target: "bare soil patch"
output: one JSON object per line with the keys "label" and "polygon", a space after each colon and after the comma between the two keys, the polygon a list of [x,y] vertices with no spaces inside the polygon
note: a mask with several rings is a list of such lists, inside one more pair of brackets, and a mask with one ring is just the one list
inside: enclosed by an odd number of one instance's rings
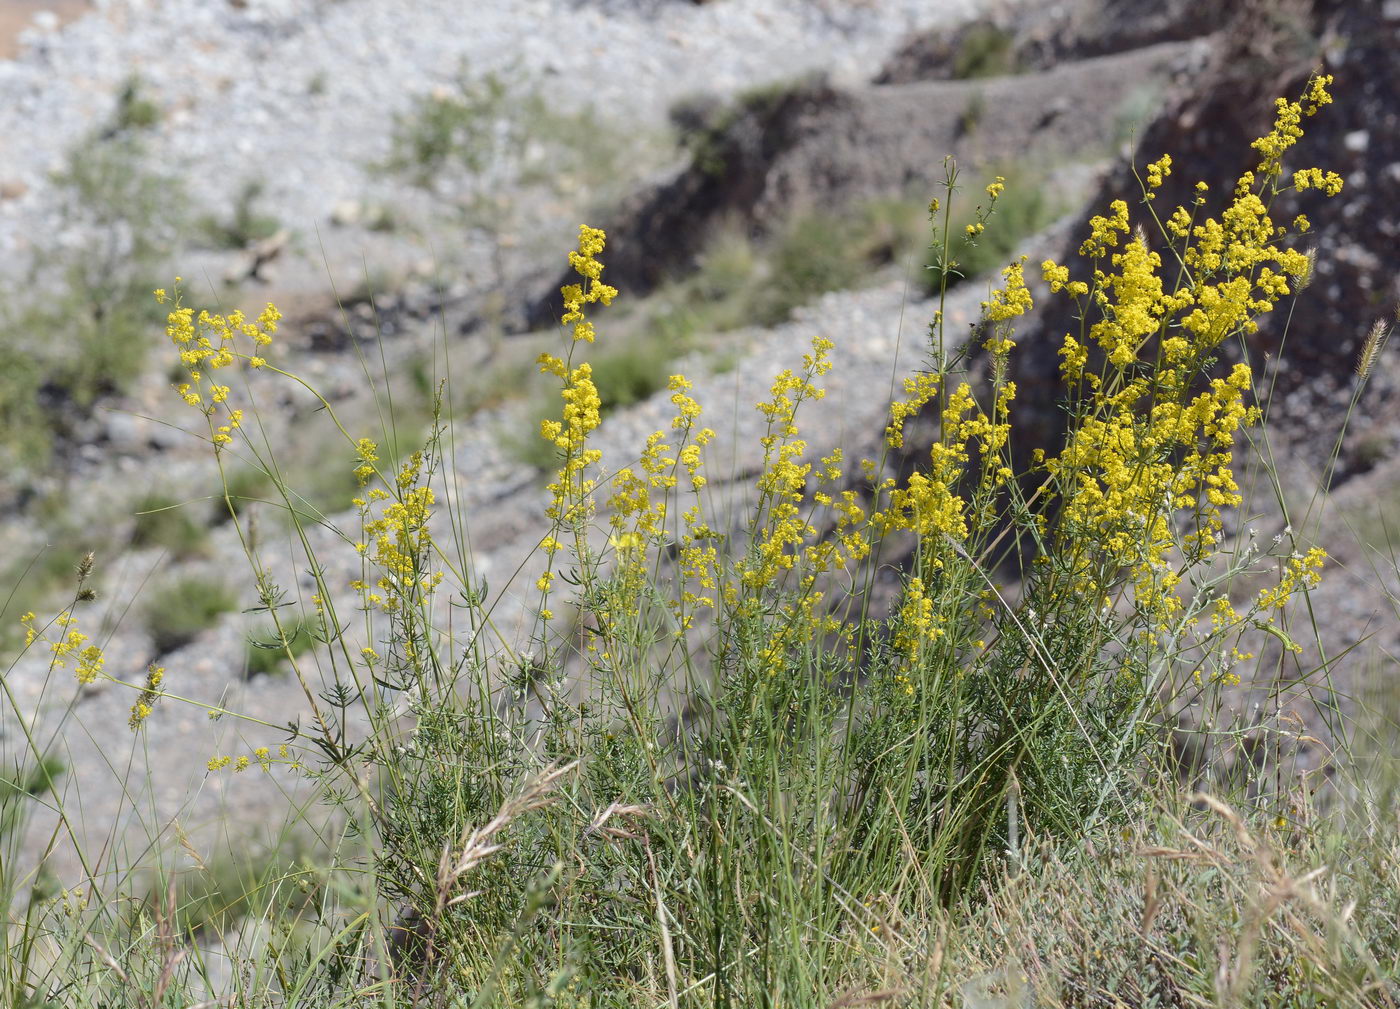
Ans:
{"label": "bare soil patch", "polygon": [[34,25],[34,16],[46,10],[57,16],[61,24],[70,21],[91,10],[90,0],[0,0],[0,60],[14,59],[20,55],[19,33]]}

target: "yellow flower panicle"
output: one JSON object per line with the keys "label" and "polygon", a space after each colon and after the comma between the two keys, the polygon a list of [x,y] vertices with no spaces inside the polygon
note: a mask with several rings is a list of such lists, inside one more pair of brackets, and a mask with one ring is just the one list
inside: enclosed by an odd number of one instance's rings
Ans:
{"label": "yellow flower panicle", "polygon": [[[556,478],[549,486],[553,501],[546,512],[556,524],[567,523],[579,529],[592,513],[591,497],[597,481],[587,476],[587,469],[601,461],[601,452],[587,447],[588,436],[601,424],[601,399],[593,379],[591,366],[587,361],[574,366],[571,360],[542,352],[537,361],[541,373],[553,375],[561,380],[562,419],[541,421],[540,436],[554,445],[562,462]],[[597,303],[609,305],[618,291],[600,281],[603,265],[596,257],[604,250],[606,238],[604,231],[580,225],[577,251],[569,253],[569,262],[584,282],[560,289],[566,310],[560,322],[573,325],[573,343],[594,343],[597,333],[585,314],[585,306]]]}
{"label": "yellow flower panicle", "polygon": [[825,337],[814,338],[811,352],[805,355],[801,374],[785,368],[771,384],[771,400],[758,403],[756,408],[767,419],[767,432],[761,440],[765,452],[762,470],[756,482],[761,499],[755,517],[750,556],[737,563],[740,582],[751,591],[760,591],[796,565],[802,544],[818,532],[801,513],[807,478],[813,466],[802,461],[808,445],[799,435],[795,417],[803,401],[823,399],[826,391],[815,384],[815,379],[828,373],[833,365],[829,355],[835,344]]}
{"label": "yellow flower panicle", "polygon": [[42,629],[36,626],[37,617],[32,611],[24,613],[19,620],[25,636],[24,647],[27,649],[42,640],[48,646],[51,668],[65,668],[70,661],[74,662],[74,675],[80,684],[88,686],[104,675],[105,658],[102,648],[88,643],[90,636],[79,629],[71,611],[65,609],[52,622],[53,636],[49,637],[49,628]]}
{"label": "yellow flower panicle", "polygon": [[601,282],[603,266],[595,257],[604,250],[606,236],[602,230],[580,225],[577,251],[569,253],[570,266],[583,278],[583,283],[565,286],[561,289],[565,310],[560,323],[573,326],[573,340],[593,343],[596,335],[593,325],[585,317],[584,306],[600,302],[607,307],[618,293],[617,289]]}
{"label": "yellow flower panicle", "polygon": [[[1108,216],[1094,217],[1081,253],[1094,261],[1092,284],[1071,281],[1068,269],[1048,260],[1041,267],[1051,290],[1079,298],[1089,295],[1103,315],[1087,332],[1104,357],[1101,373],[1088,372],[1090,347],[1067,333],[1060,348],[1063,374],[1068,381],[1086,380],[1095,395],[1060,455],[1045,464],[1064,498],[1061,533],[1063,549],[1075,551],[1082,591],[1099,592],[1089,572],[1127,570],[1139,605],[1163,628],[1182,605],[1174,591],[1181,578],[1168,559],[1183,546],[1190,562],[1205,559],[1221,539],[1220,510],[1241,503],[1231,466],[1237,431],[1258,421],[1258,409],[1247,404],[1254,377],[1244,363],[1197,393],[1193,381],[1224,341],[1256,332],[1258,318],[1301,287],[1311,272],[1311,256],[1278,244],[1286,231],[1272,221],[1264,198],[1282,169],[1283,154],[1302,136],[1301,119],[1329,101],[1330,76],[1313,79],[1301,103],[1280,100],[1273,130],[1252,145],[1263,157],[1256,171],[1242,175],[1223,214],[1197,222],[1193,213],[1180,206],[1164,221],[1165,236],[1180,246],[1170,287],[1162,277],[1162,258],[1139,236],[1122,241],[1131,231],[1127,203],[1115,200]],[[1332,173],[1309,167],[1293,173],[1295,188],[1339,193],[1342,180]],[[1146,168],[1145,195],[1150,198],[1172,169],[1166,156]],[[1189,532],[1179,538],[1177,515],[1189,514]],[[1207,187],[1198,183],[1197,205],[1203,205]],[[1156,347],[1151,360],[1142,352],[1150,343]]]}
{"label": "yellow flower panicle", "polygon": [[[430,485],[431,462],[423,451],[417,451],[403,464],[394,480],[392,493],[379,487],[373,488],[365,499],[358,499],[364,538],[355,548],[378,572],[372,588],[363,577],[353,584],[366,606],[379,608],[388,613],[399,612],[405,606],[419,603],[442,583],[445,573],[432,570],[433,540],[429,524],[437,498]],[[374,456],[374,444],[362,438],[359,444],[360,457]],[[371,518],[376,507],[380,514]]]}
{"label": "yellow flower panicle", "polygon": [[211,439],[217,451],[230,444],[243,421],[243,410],[228,406],[231,387],[216,380],[215,374],[241,360],[254,369],[265,367],[265,350],[272,342],[282,315],[270,302],[253,321],[237,310],[226,315],[194,310],[182,303],[182,278],[176,277],[173,296],[159,288],[153,293],[159,303],[171,305],[166,324],[166,335],[176,347],[188,380],[175,384],[176,391],[187,404],[200,410],[208,420]]}

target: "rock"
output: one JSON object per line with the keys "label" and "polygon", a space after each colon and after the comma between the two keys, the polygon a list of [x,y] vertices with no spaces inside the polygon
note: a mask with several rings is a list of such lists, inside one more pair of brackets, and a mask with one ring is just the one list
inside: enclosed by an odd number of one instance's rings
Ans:
{"label": "rock", "polygon": [[349,227],[359,223],[363,215],[364,210],[363,206],[359,201],[351,200],[346,200],[336,203],[332,211],[330,218],[332,224],[339,227]]}

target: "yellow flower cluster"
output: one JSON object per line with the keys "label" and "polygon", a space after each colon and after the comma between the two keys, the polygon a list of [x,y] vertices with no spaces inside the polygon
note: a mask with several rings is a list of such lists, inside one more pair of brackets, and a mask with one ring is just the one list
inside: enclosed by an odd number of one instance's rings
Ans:
{"label": "yellow flower cluster", "polygon": [[1257,604],[1260,610],[1266,612],[1281,609],[1296,591],[1314,589],[1320,584],[1322,568],[1327,558],[1326,550],[1314,546],[1306,554],[1289,557],[1278,585],[1259,593]]}
{"label": "yellow flower cluster", "polygon": [[[585,475],[586,468],[601,461],[601,452],[586,448],[587,437],[600,425],[601,399],[592,378],[591,365],[585,362],[573,367],[571,362],[544,352],[537,360],[541,373],[554,375],[562,380],[563,420],[543,420],[540,429],[541,436],[555,446],[561,454],[562,464],[556,480],[548,486],[554,500],[547,512],[553,521],[582,523],[590,511],[589,500],[596,483]],[[585,317],[584,306],[595,303],[610,304],[618,291],[600,281],[603,266],[595,257],[604,250],[606,236],[603,231],[580,225],[578,250],[569,254],[569,262],[585,283],[565,286],[561,290],[566,310],[561,322],[574,325],[573,336],[575,342],[594,342],[596,334],[593,325]]]}
{"label": "yellow flower cluster", "polygon": [[[365,498],[355,498],[367,543],[356,544],[357,551],[367,556],[380,572],[372,592],[365,580],[358,580],[351,585],[360,592],[365,604],[392,613],[432,592],[443,581],[444,573],[430,571],[433,543],[429,523],[436,498],[423,473],[425,462],[423,451],[412,453],[397,475],[393,494],[379,487],[371,489]],[[373,503],[383,502],[378,518],[371,518]],[[361,440],[362,451],[367,440]]]}
{"label": "yellow flower cluster", "polygon": [[255,748],[250,755],[242,755],[235,757],[231,755],[216,755],[207,762],[207,769],[212,773],[232,766],[234,772],[241,772],[256,764],[264,771],[270,771],[274,764],[281,763],[293,770],[300,769],[301,765],[291,759],[289,748],[285,743],[278,747],[275,758],[270,747],[264,746]]}
{"label": "yellow flower cluster", "polygon": [[[985,318],[994,323],[1005,321],[1027,313],[1033,306],[1031,295],[1024,282],[1023,268],[1026,257],[1022,256],[1020,260],[1007,266],[1002,272],[1005,283],[1004,287],[993,292],[990,300],[981,303]],[[997,348],[988,348],[998,352]]]}
{"label": "yellow flower cluster", "polygon": [[98,645],[84,643],[90,640],[90,636],[78,629],[76,619],[70,611],[65,610],[56,617],[51,625],[57,629],[56,637],[49,638],[45,630],[36,626],[36,615],[31,611],[21,616],[20,621],[25,636],[24,647],[29,649],[36,641],[43,640],[48,646],[51,657],[50,661],[52,668],[64,668],[70,660],[74,662],[75,677],[80,684],[87,685],[96,681],[103,673],[105,658],[102,650]]}
{"label": "yellow flower cluster", "polygon": [[[178,349],[180,362],[189,380],[176,385],[176,391],[186,403],[200,409],[209,420],[211,438],[217,450],[233,442],[233,432],[242,426],[243,411],[227,406],[231,388],[215,380],[213,373],[244,359],[254,369],[266,365],[264,354],[282,317],[277,308],[270,302],[253,322],[238,310],[223,315],[201,310],[196,317],[194,310],[182,304],[181,278],[176,277],[173,297],[161,288],[154,292],[157,302],[173,304],[167,317],[166,334]],[[249,341],[249,349],[245,352],[238,349],[239,340]],[[222,410],[224,423],[217,423]]]}
{"label": "yellow flower cluster", "polygon": [[1165,154],[1156,162],[1150,163],[1147,167],[1146,174],[1147,198],[1152,199],[1155,194],[1149,192],[1161,187],[1165,178],[1171,174],[1172,160],[1170,154]]}
{"label": "yellow flower cluster", "polygon": [[[1258,411],[1244,402],[1253,389],[1250,369],[1243,363],[1196,394],[1192,382],[1225,340],[1255,332],[1257,318],[1294,291],[1311,270],[1307,255],[1276,244],[1287,230],[1274,225],[1253,172],[1242,175],[1223,214],[1199,222],[1182,206],[1164,224],[1166,236],[1180,243],[1171,288],[1163,281],[1161,257],[1139,236],[1118,245],[1131,229],[1126,202],[1115,201],[1108,216],[1094,217],[1081,253],[1096,260],[1091,284],[1071,281],[1068,269],[1046,260],[1041,269],[1052,289],[1079,298],[1087,294],[1102,312],[1087,334],[1105,356],[1102,373],[1088,372],[1089,346],[1067,334],[1060,350],[1063,374],[1069,381],[1085,380],[1095,392],[1061,455],[1045,464],[1064,497],[1062,543],[1075,545],[1074,569],[1090,582],[1091,552],[1107,571],[1126,567],[1140,608],[1155,613],[1160,627],[1181,606],[1174,591],[1180,576],[1167,565],[1175,543],[1174,512],[1189,511],[1194,528],[1181,542],[1194,562],[1209,554],[1219,541],[1220,508],[1237,506],[1240,498],[1230,467],[1237,430],[1257,421]],[[1281,101],[1274,130],[1253,145],[1265,156],[1259,167],[1266,183],[1281,172],[1281,156],[1301,135],[1302,104]],[[1314,168],[1295,174],[1298,186],[1337,192],[1341,179]],[[1307,115],[1326,102],[1328,77],[1311,81],[1305,97]],[[1148,196],[1171,171],[1166,157],[1147,167]],[[1075,589],[1095,592],[1102,587],[1080,582]],[[1142,351],[1152,343],[1158,351],[1152,361]]]}
{"label": "yellow flower cluster", "polygon": [[903,386],[907,400],[896,400],[891,403],[891,420],[886,429],[885,438],[887,445],[891,448],[898,449],[904,447],[904,428],[907,420],[918,415],[931,399],[937,394],[941,384],[940,376],[930,372],[921,371],[915,375],[904,379]]}
{"label": "yellow flower cluster", "polygon": [[1282,98],[1276,99],[1276,121],[1269,133],[1253,142],[1251,146],[1263,156],[1257,171],[1266,176],[1276,176],[1281,172],[1283,155],[1304,134],[1300,124],[1304,115],[1313,116],[1324,104],[1330,104],[1332,99],[1327,89],[1333,82],[1332,75],[1321,75],[1311,79],[1301,102],[1290,102]]}
{"label": "yellow flower cluster", "polygon": [[[1222,343],[1253,333],[1258,316],[1297,291],[1311,270],[1308,256],[1284,247],[1264,194],[1276,191],[1282,154],[1296,141],[1298,120],[1329,100],[1324,77],[1310,84],[1303,103],[1282,103],[1273,132],[1255,144],[1264,159],[1256,174],[1244,173],[1219,217],[1206,216],[1207,187],[1197,184],[1194,205],[1158,219],[1151,202],[1174,171],[1169,155],[1145,166],[1144,200],[1169,249],[1153,250],[1122,199],[1092,219],[1080,253],[1091,261],[1081,280],[1050,259],[1040,265],[1051,293],[1074,299],[1085,325],[1060,345],[1061,370],[1077,396],[1071,427],[1059,452],[1036,459],[1046,481],[1024,505],[1049,580],[1035,585],[1038,607],[1071,597],[1112,614],[1114,593],[1124,589],[1147,643],[1168,632],[1185,607],[1179,588],[1187,569],[1212,556],[1222,536],[1221,511],[1242,501],[1231,465],[1238,432],[1257,421],[1251,370],[1243,363],[1212,377]],[[1015,384],[1005,379],[1015,320],[1033,308],[1023,257],[1002,270],[1003,283],[982,304],[992,362],[987,397],[980,401],[967,382],[951,388],[941,370],[910,376],[891,408],[884,441],[892,450],[904,447],[906,423],[934,405],[941,431],[916,471],[903,480],[879,477],[875,463],[863,463],[875,501],[868,515],[856,491],[842,489],[843,459],[839,450],[814,463],[796,421],[801,404],[824,397],[819,380],[832,369],[832,342],[817,338],[800,368],[781,371],[758,410],[768,422],[745,555],[726,564],[718,544],[725,538],[703,522],[699,500],[676,521],[677,625],[684,631],[695,607],[723,604],[741,617],[762,617],[743,664],[779,676],[794,651],[850,630],[824,608],[822,576],[866,557],[880,537],[902,530],[918,538],[915,566],[891,618],[891,644],[909,665],[923,662],[938,642],[959,655],[974,637],[954,621],[996,618],[973,568],[1000,538],[1012,504],[1010,454]],[[641,609],[646,559],[667,540],[671,499],[688,475],[690,492],[702,491],[702,449],[713,433],[695,430],[701,412],[684,377],[673,375],[669,391],[677,412],[671,430],[651,433],[636,464],[619,469],[610,484],[610,542],[620,562],[611,602]],[[557,527],[541,544],[552,565],[535,583],[543,594],[553,589],[558,527],[568,522],[578,531],[592,514],[594,486],[586,471],[601,457],[587,442],[599,423],[599,401],[589,365],[575,363],[571,356],[541,355],[539,368],[562,382],[563,416],[540,426],[563,460],[549,513]],[[564,289],[565,323],[573,323],[575,344],[596,338],[584,309],[617,293],[600,281],[603,232],[583,227],[571,263],[584,282]],[[1256,610],[1277,609],[1293,591],[1316,584],[1322,555],[1312,553],[1290,562],[1276,588],[1260,595]],[[1293,175],[1295,188],[1336,193],[1342,180],[1333,173],[1304,168]],[[1233,665],[1249,657],[1235,649],[1221,651],[1214,683],[1234,683]],[[1245,623],[1225,601],[1211,633],[1221,636]],[[898,693],[915,693],[912,668],[896,669]],[[969,239],[981,232],[988,210],[981,206]],[[1003,194],[999,178],[986,188],[992,204]]]}
{"label": "yellow flower cluster", "polygon": [[618,293],[616,289],[601,282],[602,264],[595,258],[605,247],[605,234],[602,230],[580,225],[577,251],[569,253],[570,266],[585,280],[583,284],[567,285],[561,289],[565,310],[561,324],[573,324],[573,341],[593,342],[595,338],[594,326],[585,318],[584,305],[600,302],[607,307]]}
{"label": "yellow flower cluster", "polygon": [[[1087,577],[1091,559],[1082,546],[1093,543],[1097,557],[1112,569],[1128,568],[1140,606],[1164,620],[1179,609],[1180,601],[1173,593],[1180,577],[1167,567],[1167,558],[1177,544],[1170,515],[1177,509],[1195,510],[1198,522],[1187,541],[1199,557],[1215,547],[1220,529],[1219,509],[1239,504],[1239,494],[1230,467],[1235,434],[1242,425],[1253,422],[1257,414],[1242,401],[1252,379],[1246,365],[1236,365],[1228,378],[1213,380],[1210,389],[1184,404],[1172,398],[1142,410],[1151,391],[1147,378],[1132,382],[1114,397],[1103,397],[1101,414],[1085,418],[1059,457],[1046,462],[1049,472],[1060,479],[1064,501],[1062,537],[1077,545],[1076,570]],[[1076,590],[1091,591],[1091,584],[1078,584]]]}
{"label": "yellow flower cluster", "polygon": [[[893,637],[893,646],[912,663],[918,664],[924,656],[928,647],[945,636],[943,617],[936,608],[935,601],[927,592],[923,578],[911,577],[906,584],[897,615]],[[901,677],[900,688],[909,694],[913,694],[913,686],[907,677]]]}
{"label": "yellow flower cluster", "polygon": [[772,399],[756,405],[768,422],[767,432],[761,440],[765,451],[763,466],[757,484],[761,499],[755,517],[750,556],[738,562],[738,573],[741,583],[751,591],[761,590],[795,566],[800,546],[817,531],[802,515],[801,508],[811,464],[801,462],[808,444],[797,436],[796,414],[803,401],[823,399],[826,391],[813,383],[815,379],[828,373],[832,365],[829,354],[835,345],[828,338],[816,337],[811,352],[805,355],[801,374],[785,368],[775,379],[770,390]]}
{"label": "yellow flower cluster", "polygon": [[[961,383],[950,396],[942,412],[942,435],[931,447],[926,469],[911,474],[904,487],[898,487],[890,477],[878,489],[889,494],[886,508],[871,514],[870,521],[879,537],[893,530],[907,530],[917,534],[930,551],[927,558],[934,567],[941,567],[945,538],[961,545],[969,537],[967,502],[958,490],[975,451],[980,459],[981,491],[988,491],[1004,484],[1013,474],[1003,463],[1004,450],[1011,432],[1010,405],[1017,391],[1013,382],[1001,385],[990,416],[978,406],[968,383]],[[928,394],[928,383],[915,383],[915,400]]]}
{"label": "yellow flower cluster", "polygon": [[694,424],[701,414],[700,405],[688,394],[693,384],[681,374],[671,375],[668,385],[676,412],[671,428],[680,434],[681,450],[673,456],[665,431],[657,431],[649,436],[639,461],[640,475],[629,466],[619,470],[612,480],[613,493],[609,501],[612,545],[639,571],[645,560],[645,545],[664,532],[669,494],[678,484],[678,469],[685,469],[692,492],[698,492],[707,483],[701,472],[703,447],[715,436],[713,430],[706,428],[694,432]]}
{"label": "yellow flower cluster", "polygon": [[353,473],[360,487],[364,487],[376,472],[374,465],[379,460],[378,447],[372,439],[366,438],[360,438],[356,445],[356,455],[358,463]]}
{"label": "yellow flower cluster", "polygon": [[557,479],[548,486],[554,499],[546,514],[556,521],[583,521],[586,517],[584,506],[596,483],[584,475],[587,468],[601,461],[601,450],[586,448],[588,437],[601,423],[601,399],[592,378],[591,364],[585,362],[570,370],[562,359],[544,353],[538,361],[541,372],[562,378],[563,421],[546,420],[541,423],[541,436],[555,445],[563,456]]}

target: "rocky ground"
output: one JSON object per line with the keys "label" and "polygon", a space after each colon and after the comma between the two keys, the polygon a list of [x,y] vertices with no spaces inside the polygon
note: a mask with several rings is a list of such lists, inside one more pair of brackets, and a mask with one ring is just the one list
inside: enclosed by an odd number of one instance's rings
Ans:
{"label": "rocky ground", "polygon": [[[1189,5],[1171,5],[1145,30],[1112,1],[1099,6],[1118,19],[1089,18],[1090,0],[1067,23],[971,0],[683,2],[499,0],[474,5],[469,23],[453,2],[112,0],[60,28],[36,21],[17,60],[0,62],[0,132],[26,140],[0,148],[0,271],[20,277],[26,256],[53,233],[53,171],[73,145],[110,117],[114,96],[137,69],[159,113],[149,131],[149,158],[185,180],[198,204],[227,210],[250,177],[265,181],[264,206],[293,236],[266,274],[223,290],[249,308],[272,296],[289,309],[277,363],[306,376],[348,418],[373,408],[359,351],[386,369],[401,396],[423,360],[463,381],[512,348],[535,348],[551,334],[488,337],[471,280],[488,275],[491,250],[462,235],[437,194],[367,169],[387,156],[393,121],[418,96],[451,83],[464,56],[475,74],[513,64],[566,105],[593,104],[608,121],[649,137],[649,153],[602,216],[613,239],[610,278],[633,297],[692,267],[705,238],[738,215],[760,233],[811,207],[933,189],[945,152],[987,171],[1014,156],[1034,160],[1065,198],[1070,219],[1096,187],[1121,184],[1125,117],[1135,111],[1153,145],[1189,131],[1194,99],[1232,50]],[[142,592],[188,577],[226,582],[250,606],[253,586],[234,527],[218,524],[184,557],[159,548],[122,548],[99,557],[97,610],[109,673],[133,681],[158,657],[173,692],[262,720],[249,722],[166,700],[137,738],[125,728],[131,693],[111,685],[80,691],[28,658],[5,677],[18,710],[33,713],[40,748],[62,754],[67,811],[84,847],[114,855],[189,837],[192,845],[267,843],[302,785],[293,775],[204,771],[208,757],[281,742],[277,727],[306,714],[304,688],[285,672],[245,678],[246,642],[261,618],[234,612],[162,657],[140,617]],[[684,363],[722,448],[711,469],[715,495],[739,494],[754,466],[760,420],[752,409],[779,368],[794,366],[817,334],[837,341],[827,400],[803,418],[814,454],[841,443],[852,458],[876,451],[891,383],[920,364],[930,306],[904,271],[891,267],[867,290],[829,293],[778,328],[726,334],[727,361],[699,355]],[[0,542],[11,555],[32,552],[54,500],[80,518],[69,535],[131,526],[130,502],[150,487],[195,504],[216,490],[208,455],[166,383],[163,365],[146,381],[100,404],[65,451],[62,470],[37,475],[0,524]],[[512,640],[532,617],[530,554],[546,527],[540,477],[510,449],[509,433],[529,425],[507,390],[456,430],[445,505],[472,515],[472,571],[503,595],[496,619]],[[1400,650],[1400,628],[1390,604],[1400,585],[1374,530],[1400,477],[1390,449],[1400,426],[1362,411],[1376,447],[1328,506],[1335,573],[1314,603],[1340,650],[1368,634],[1376,657]],[[563,197],[532,208],[510,267],[517,320],[544,322],[582,200]],[[743,91],[816,70],[827,73],[769,104],[749,104],[717,134],[725,171],[689,158],[664,139],[673,102],[705,92],[716,108]],[[1393,208],[1362,242],[1334,242],[1333,258],[1352,264],[1326,297],[1334,326],[1364,327],[1389,296],[1378,285]],[[309,394],[259,375],[256,391],[271,443],[345,456]],[[1397,170],[1380,89],[1339,136],[1364,199],[1379,201]],[[947,81],[950,44],[976,14],[1007,24],[1018,73]],[[255,506],[264,564],[301,607],[313,592],[305,552],[270,506]],[[1305,501],[1326,465],[1322,446],[1341,413],[1296,409],[1283,468]],[[660,394],[610,416],[596,436],[605,459],[631,460],[647,434],[669,422],[670,403]],[[357,576],[353,511],[338,507],[310,530],[309,542],[331,585]],[[1319,54],[1364,78],[1372,49],[1335,42],[1356,12],[1321,3],[1298,9],[1305,36],[1332,39]],[[379,320],[364,302],[341,319],[323,278],[354,276],[369,264],[386,272]],[[64,880],[101,866],[78,867],[61,823],[39,814],[29,852],[54,847],[49,862]],[[247,251],[185,248],[176,267],[190,277],[221,275],[245,262]],[[966,332],[984,293],[971,283],[947,307],[950,332]],[[1312,355],[1334,401],[1345,387],[1336,362],[1353,354],[1350,329],[1338,356]],[[1257,111],[1232,118],[1216,141],[1236,151],[1263,123]],[[1026,242],[1035,260],[1078,241],[1063,225]],[[1362,4],[1373,33],[1395,32],[1393,4]],[[414,225],[385,231],[365,219],[365,209],[389,206]],[[1339,319],[1361,276],[1376,297]],[[1365,147],[1353,152],[1356,118],[1377,116]],[[1271,537],[1284,520],[1268,509],[1251,518]],[[1034,325],[1024,334],[1028,360],[1040,360]],[[3,744],[12,751],[20,737],[10,718]],[[1305,380],[1286,391],[1307,397]]]}

